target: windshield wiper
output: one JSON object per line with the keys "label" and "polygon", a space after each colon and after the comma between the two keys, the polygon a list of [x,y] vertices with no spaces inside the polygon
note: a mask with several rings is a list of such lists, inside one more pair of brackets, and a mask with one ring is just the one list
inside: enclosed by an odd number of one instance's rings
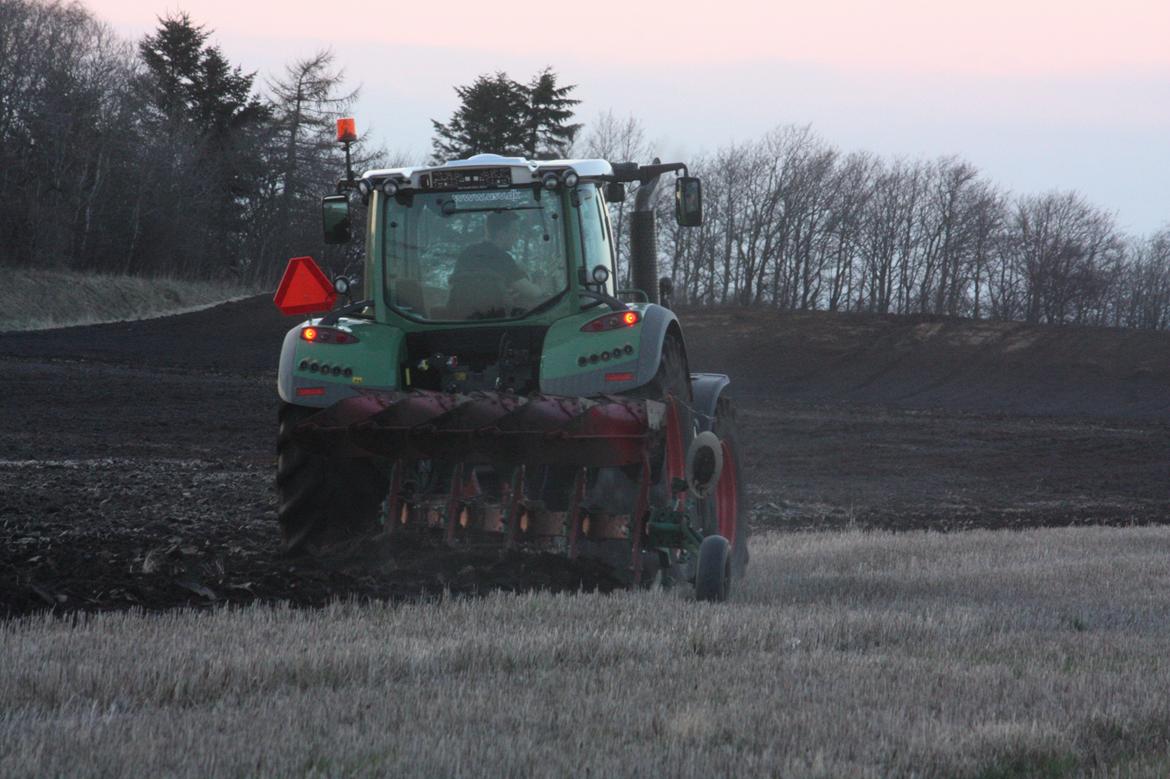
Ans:
{"label": "windshield wiper", "polygon": [[567,290],[563,290],[551,298],[530,309],[525,310],[521,316],[527,316],[533,314],[540,313],[551,308],[561,300]]}
{"label": "windshield wiper", "polygon": [[453,201],[442,201],[440,209],[444,216],[450,216],[455,214],[472,213],[497,212],[505,212],[527,210],[545,210],[540,206],[497,207],[467,208],[458,208]]}

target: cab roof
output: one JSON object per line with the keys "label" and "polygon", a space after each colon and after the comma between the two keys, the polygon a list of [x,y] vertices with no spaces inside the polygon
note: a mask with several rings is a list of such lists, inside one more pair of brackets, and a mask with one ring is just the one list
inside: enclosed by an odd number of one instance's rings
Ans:
{"label": "cab roof", "polygon": [[600,178],[613,176],[613,169],[610,162],[600,159],[574,159],[530,161],[520,157],[508,157],[496,154],[479,154],[462,160],[452,160],[440,165],[405,167],[369,170],[362,174],[363,179],[376,179],[397,178],[415,181],[417,175],[429,172],[462,168],[506,167],[523,169],[532,177],[536,178],[539,171],[572,169],[580,178]]}

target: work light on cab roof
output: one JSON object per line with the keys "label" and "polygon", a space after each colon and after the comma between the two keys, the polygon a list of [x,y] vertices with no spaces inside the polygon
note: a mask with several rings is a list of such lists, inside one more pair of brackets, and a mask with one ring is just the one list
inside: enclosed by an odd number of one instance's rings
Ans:
{"label": "work light on cab roof", "polygon": [[[726,375],[691,372],[678,317],[656,298],[668,286],[657,279],[654,194],[662,177],[674,178],[676,219],[681,227],[701,222],[702,188],[683,163],[640,164],[596,159],[533,160],[487,153],[441,163],[353,173],[350,150],[359,139],[353,117],[338,120],[336,139],[345,152],[346,174],[322,201],[324,260],[336,272],[333,283],[309,256],[291,260],[275,297],[282,313],[311,315],[285,336],[277,385],[283,403],[278,448],[279,521],[288,551],[312,551],[365,532],[430,537],[454,547],[492,542],[598,561],[627,583],[691,580],[700,599],[722,600],[746,564],[746,525],[740,514],[741,469],[693,466],[738,457]],[[619,289],[610,205],[625,202],[625,183],[639,183],[629,215],[631,276],[637,289]],[[365,241],[360,252],[346,247],[357,235]]]}

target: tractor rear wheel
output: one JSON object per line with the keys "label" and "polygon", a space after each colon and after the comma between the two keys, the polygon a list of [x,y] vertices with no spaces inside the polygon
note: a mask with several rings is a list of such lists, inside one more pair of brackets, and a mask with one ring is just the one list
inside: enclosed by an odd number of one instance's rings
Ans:
{"label": "tractor rear wheel", "polygon": [[332,544],[376,530],[379,512],[388,489],[388,479],[368,459],[332,458],[308,448],[294,438],[293,431],[297,425],[321,410],[282,403],[279,413],[277,488],[279,497],[278,516],[285,551],[290,553],[319,551]]}
{"label": "tractor rear wheel", "polygon": [[[672,394],[679,402],[676,407],[683,436],[682,445],[683,453],[689,447],[692,434],[692,417],[690,407],[692,400],[691,385],[684,348],[681,340],[669,331],[664,339],[658,369],[651,381],[627,394],[634,397],[659,401],[665,401]],[[666,463],[665,448],[651,459],[652,484],[659,488],[655,503],[665,505],[669,500],[669,484],[665,484],[662,473]]]}
{"label": "tractor rear wheel", "polygon": [[659,367],[653,379],[645,385],[629,393],[635,396],[658,400],[665,400],[667,393],[672,394],[680,400],[689,403],[692,397],[685,352],[681,341],[673,333],[667,333],[664,339]]}

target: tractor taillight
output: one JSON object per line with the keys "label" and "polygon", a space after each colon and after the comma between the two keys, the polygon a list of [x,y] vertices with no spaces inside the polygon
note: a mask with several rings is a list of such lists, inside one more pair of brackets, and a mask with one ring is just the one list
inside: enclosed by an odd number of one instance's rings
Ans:
{"label": "tractor taillight", "polygon": [[633,310],[609,314],[590,321],[580,328],[582,332],[603,332],[636,325],[640,320],[640,314]]}
{"label": "tractor taillight", "polygon": [[340,344],[345,344],[356,343],[359,339],[347,332],[336,328],[307,326],[301,329],[301,338],[307,341],[317,343]]}

